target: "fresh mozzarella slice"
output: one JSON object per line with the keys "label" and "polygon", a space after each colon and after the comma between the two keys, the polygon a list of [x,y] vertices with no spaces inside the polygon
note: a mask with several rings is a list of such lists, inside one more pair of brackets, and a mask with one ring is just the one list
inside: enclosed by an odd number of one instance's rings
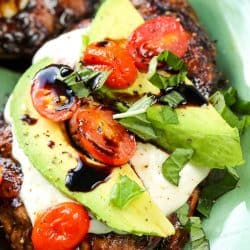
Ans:
{"label": "fresh mozzarella slice", "polygon": [[81,52],[82,48],[82,37],[87,31],[86,27],[82,29],[77,29],[59,36],[59,37],[49,41],[42,46],[37,52],[33,58],[33,63],[37,62],[43,58],[48,57],[52,59],[54,63],[61,64],[65,64],[72,67],[79,61],[80,61]]}
{"label": "fresh mozzarella slice", "polygon": [[164,178],[161,171],[162,164],[166,160],[169,155],[165,152],[150,144],[137,143],[137,149],[134,156],[130,161],[137,174],[141,179],[152,198],[162,211],[167,215],[171,214],[179,208],[186,202],[197,185],[207,176],[209,172],[209,168],[197,167],[190,164],[186,164],[186,165],[180,173],[180,181],[178,186],[173,185]]}

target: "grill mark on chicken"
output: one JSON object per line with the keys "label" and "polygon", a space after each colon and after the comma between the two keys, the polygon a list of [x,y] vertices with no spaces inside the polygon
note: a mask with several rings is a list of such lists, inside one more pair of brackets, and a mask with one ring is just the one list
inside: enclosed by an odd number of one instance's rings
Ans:
{"label": "grill mark on chicken", "polygon": [[[31,238],[32,225],[25,209],[21,202],[15,199],[13,200],[6,200],[0,199],[0,222],[4,228],[6,237],[9,241],[12,249],[19,250],[29,250],[33,249]],[[19,204],[15,204],[15,202],[18,203]],[[4,250],[6,249],[1,249]]]}
{"label": "grill mark on chicken", "polygon": [[36,50],[47,40],[53,37],[81,19],[85,17],[89,17],[94,10],[92,0],[76,0],[72,1],[68,0],[48,1],[42,0],[30,0],[26,7],[11,18],[0,17],[0,57],[3,58],[31,57]]}
{"label": "grill mark on chicken", "polygon": [[11,157],[12,145],[12,136],[10,126],[5,123],[3,119],[3,115],[1,113],[0,115],[0,156],[3,157],[7,158]]}

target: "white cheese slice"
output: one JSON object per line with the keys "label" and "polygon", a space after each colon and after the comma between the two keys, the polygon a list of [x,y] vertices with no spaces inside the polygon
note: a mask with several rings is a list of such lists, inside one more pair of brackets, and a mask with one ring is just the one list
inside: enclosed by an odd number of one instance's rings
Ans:
{"label": "white cheese slice", "polygon": [[138,176],[140,177],[151,196],[154,201],[163,212],[167,215],[171,214],[179,208],[186,202],[197,185],[207,176],[209,172],[208,168],[197,167],[187,163],[180,173],[180,179],[178,187],[174,185],[169,182],[163,177],[161,169],[163,162],[167,159],[169,155],[162,150],[150,144],[137,143],[137,149],[133,157],[130,162],[135,170]]}

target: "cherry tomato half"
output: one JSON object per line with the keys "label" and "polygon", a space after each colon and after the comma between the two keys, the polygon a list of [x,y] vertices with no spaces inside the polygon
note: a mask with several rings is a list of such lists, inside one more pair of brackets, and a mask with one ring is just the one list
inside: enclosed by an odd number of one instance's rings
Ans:
{"label": "cherry tomato half", "polygon": [[93,104],[84,106],[78,109],[70,121],[70,132],[74,141],[84,150],[90,154],[93,158],[101,162],[111,165],[122,165],[128,162],[134,153],[136,148],[136,144],[134,136],[130,135],[125,128],[112,118],[113,112],[104,108],[104,107],[98,104],[94,105]]}
{"label": "cherry tomato half", "polygon": [[132,58],[129,54],[126,49],[121,47],[118,43],[110,40],[106,40],[101,42],[90,44],[87,48],[84,55],[83,60],[85,64],[90,65],[94,65],[94,68],[98,70],[110,70],[112,71],[107,80],[106,85],[112,88],[126,88],[130,86],[135,80],[137,75],[137,71]]}
{"label": "cherry tomato half", "polygon": [[72,250],[83,240],[86,235],[88,231],[89,225],[89,217],[87,211],[79,204],[72,202],[65,202],[48,209],[45,213],[41,215],[36,219],[32,233],[32,240],[35,250]]}
{"label": "cherry tomato half", "polygon": [[127,47],[130,54],[134,59],[136,65],[138,69],[146,71],[148,69],[148,65],[152,57],[157,55],[166,50],[170,51],[179,57],[183,56],[187,50],[190,36],[183,28],[179,21],[175,18],[170,16],[161,16],[154,18],[150,19],[136,29],[132,34],[128,42]]}
{"label": "cherry tomato half", "polygon": [[38,113],[46,118],[56,122],[62,122],[71,118],[78,106],[78,99],[73,94],[72,90],[68,89],[66,85],[62,82],[57,81],[56,77],[60,69],[53,65],[42,70],[38,73],[33,81],[31,92],[32,101],[34,106]]}

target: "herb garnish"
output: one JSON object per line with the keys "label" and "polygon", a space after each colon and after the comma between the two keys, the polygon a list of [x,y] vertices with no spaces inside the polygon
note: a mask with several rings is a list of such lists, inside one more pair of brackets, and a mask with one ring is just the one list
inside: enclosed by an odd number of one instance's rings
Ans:
{"label": "herb garnish", "polygon": [[210,97],[210,101],[221,115],[229,124],[230,126],[238,128],[240,133],[242,134],[246,128],[250,126],[250,102],[248,101],[241,100],[238,95],[237,91],[233,87],[229,87],[228,89],[220,91],[217,91],[214,95]]}
{"label": "herb garnish", "polygon": [[135,134],[140,138],[145,141],[149,141],[157,138],[157,136],[152,126],[151,122],[147,119],[146,114],[141,114],[133,117],[129,117],[119,120],[119,123],[125,127],[131,132]]}
{"label": "herb garnish", "polygon": [[146,95],[134,103],[131,107],[130,106],[126,112],[125,112],[113,115],[113,119],[117,119],[129,117],[132,117],[146,112],[149,107],[154,103],[155,97],[153,96],[146,96]]}
{"label": "herb garnish", "polygon": [[[187,74],[187,68],[184,62],[179,58],[175,55],[169,51],[164,51],[157,56],[153,57],[149,65],[148,76],[149,81],[151,82],[156,86],[161,89],[165,89],[169,87],[173,87],[178,85],[179,83],[184,82]],[[164,63],[167,67],[167,71],[171,71],[171,75],[161,72],[157,72],[157,68],[159,63]],[[175,74],[172,74],[174,70]]]}
{"label": "herb garnish", "polygon": [[76,96],[80,98],[87,97],[90,93],[90,91],[95,91],[101,88],[104,84],[108,77],[111,72],[109,71],[94,71],[85,67],[81,65],[78,65],[75,70],[71,70],[71,69],[65,65],[66,69],[70,70],[70,73],[66,75],[61,74],[57,76],[57,79],[63,82],[69,87],[72,89]]}
{"label": "herb garnish", "polygon": [[122,208],[129,204],[133,199],[145,191],[135,182],[128,177],[124,175],[120,175],[119,178],[118,182],[113,186],[111,193],[110,202],[115,206],[119,208]]}
{"label": "herb garnish", "polygon": [[160,98],[160,101],[164,103],[166,103],[172,108],[176,108],[177,106],[185,101],[184,97],[179,93],[177,91],[173,90],[172,91],[165,95]]}
{"label": "herb garnish", "polygon": [[190,234],[190,240],[186,246],[185,245],[185,249],[196,250],[209,250],[209,243],[202,228],[201,219],[198,217],[189,217],[188,215],[189,211],[189,207],[187,203],[186,202],[183,206],[176,211],[176,214],[180,222],[182,227],[187,230]]}
{"label": "herb garnish", "polygon": [[224,119],[231,127],[235,127],[239,129],[239,130],[241,133],[244,127],[244,119],[240,119],[238,116],[233,113],[231,109],[227,106],[223,95],[221,92],[217,91],[214,95],[210,97],[210,101],[211,103]]}
{"label": "herb garnish", "polygon": [[220,169],[216,169],[212,170],[208,177],[206,178],[204,187],[201,190],[200,198],[198,204],[197,209],[203,216],[208,217],[212,208],[213,205],[218,198],[228,192],[234,189],[239,181],[239,177],[234,168],[227,168],[222,170]]}
{"label": "herb garnish", "polygon": [[188,161],[192,158],[194,152],[193,149],[191,149],[177,148],[165,161],[162,166],[162,173],[165,178],[170,182],[175,185],[178,186],[180,177],[180,172]]}

